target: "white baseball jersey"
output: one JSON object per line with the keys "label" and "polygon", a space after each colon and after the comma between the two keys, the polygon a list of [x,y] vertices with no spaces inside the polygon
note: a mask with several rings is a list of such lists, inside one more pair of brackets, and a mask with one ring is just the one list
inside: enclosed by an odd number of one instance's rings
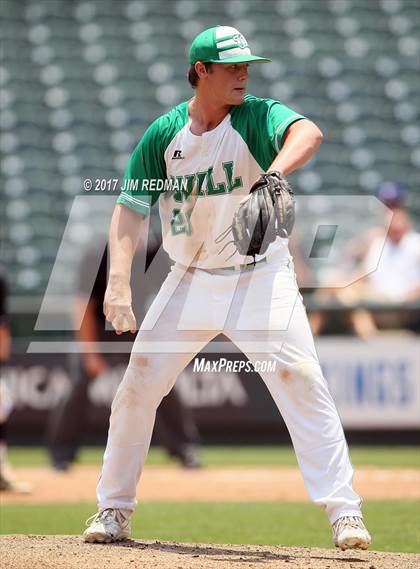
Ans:
{"label": "white baseball jersey", "polygon": [[[280,149],[285,131],[292,123],[304,117],[277,101],[269,99],[261,99],[248,94],[241,105],[232,106],[228,114],[217,127],[198,136],[191,132],[187,101],[183,102],[164,115],[155,120],[147,130],[132,155],[125,173],[124,188],[117,202],[147,215],[155,202],[159,200],[159,211],[162,225],[163,245],[171,259],[182,264],[206,269],[229,266],[252,261],[253,257],[244,257],[235,251],[235,246],[231,243],[221,252],[222,247],[233,239],[230,233],[219,243],[216,238],[231,225],[235,210],[252,185],[263,172],[267,171]],[[287,239],[278,238],[270,246],[267,253],[278,252],[285,257],[289,256]]]}

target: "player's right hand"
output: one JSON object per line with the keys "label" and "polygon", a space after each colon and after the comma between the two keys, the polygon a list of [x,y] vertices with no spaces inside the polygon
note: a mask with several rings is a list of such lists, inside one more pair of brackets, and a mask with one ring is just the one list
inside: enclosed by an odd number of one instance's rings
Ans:
{"label": "player's right hand", "polygon": [[134,334],[137,330],[136,319],[132,310],[131,303],[131,292],[130,285],[128,284],[121,285],[121,284],[116,285],[109,282],[106,291],[104,300],[103,309],[106,320],[110,322],[118,335],[128,331]]}

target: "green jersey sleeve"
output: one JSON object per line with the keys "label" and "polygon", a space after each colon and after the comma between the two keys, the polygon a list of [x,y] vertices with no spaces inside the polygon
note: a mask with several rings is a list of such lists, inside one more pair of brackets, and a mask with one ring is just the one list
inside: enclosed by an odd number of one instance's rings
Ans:
{"label": "green jersey sleeve", "polygon": [[266,98],[266,102],[268,109],[266,122],[267,132],[270,142],[278,154],[282,146],[282,139],[287,128],[296,121],[305,118],[304,116],[296,112],[285,105],[277,101]]}
{"label": "green jersey sleeve", "polygon": [[161,117],[152,123],[145,132],[130,158],[124,176],[123,188],[117,202],[147,216],[150,212],[150,209],[157,200],[161,192],[158,181],[166,179],[166,167],[164,159],[164,149],[162,145],[162,138],[160,135],[160,127]]}
{"label": "green jersey sleeve", "polygon": [[280,102],[270,99],[263,99],[247,94],[242,105],[234,106],[231,112],[232,127],[237,130],[247,145],[251,153],[260,166],[265,171],[268,169],[281,148],[283,136],[286,130],[292,123],[305,117],[289,108]]}

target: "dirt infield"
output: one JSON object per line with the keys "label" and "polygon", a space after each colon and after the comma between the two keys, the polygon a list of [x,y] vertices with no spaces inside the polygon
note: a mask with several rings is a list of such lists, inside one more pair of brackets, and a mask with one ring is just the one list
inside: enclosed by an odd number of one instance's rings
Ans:
{"label": "dirt infield", "polygon": [[[205,468],[198,470],[190,470],[169,466],[150,466],[145,468],[138,490],[138,497],[143,500],[194,501],[216,500],[223,501],[307,501],[308,497],[299,470],[292,467]],[[67,473],[58,473],[47,467],[20,468],[15,470],[16,477],[31,483],[34,491],[26,496],[13,493],[2,493],[2,503],[19,502],[72,502],[95,501],[95,489],[100,471],[99,466],[77,466]],[[388,500],[395,499],[420,499],[420,471],[413,469],[392,469],[358,468],[355,477],[355,489],[366,499]]]}
{"label": "dirt infield", "polygon": [[144,569],[255,569],[264,567],[271,569],[417,569],[420,565],[420,555],[412,554],[354,551],[342,552],[338,550],[307,548],[291,548],[267,546],[182,544],[173,542],[139,541],[131,541],[120,544],[103,545],[83,543],[81,537],[69,536],[33,536],[17,535],[0,537],[0,548],[4,567],[11,569],[26,569],[35,567],[45,569],[101,569],[108,567],[115,569],[139,568]]}

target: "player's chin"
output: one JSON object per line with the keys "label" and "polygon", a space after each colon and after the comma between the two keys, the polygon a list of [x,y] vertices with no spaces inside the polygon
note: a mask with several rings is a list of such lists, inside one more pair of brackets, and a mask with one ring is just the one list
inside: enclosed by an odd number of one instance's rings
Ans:
{"label": "player's chin", "polygon": [[231,97],[231,103],[229,104],[241,104],[243,101],[246,92],[245,89],[233,89]]}

